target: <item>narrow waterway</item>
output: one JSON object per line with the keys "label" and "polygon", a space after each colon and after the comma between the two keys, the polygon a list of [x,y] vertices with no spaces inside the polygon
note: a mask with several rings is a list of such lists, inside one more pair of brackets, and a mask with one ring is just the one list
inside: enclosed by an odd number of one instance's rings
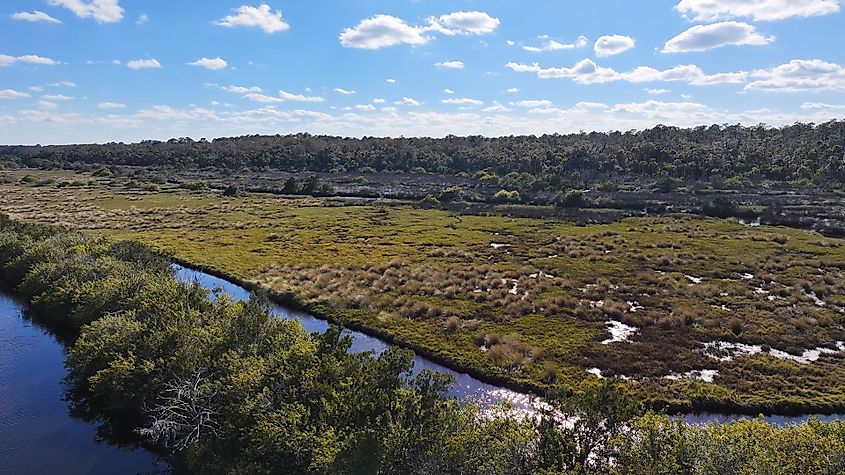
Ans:
{"label": "narrow waterway", "polygon": [[[424,369],[451,374],[455,379],[455,385],[448,395],[464,401],[474,402],[486,407],[492,406],[506,401],[512,404],[515,410],[524,413],[533,413],[532,398],[528,395],[485,383],[469,375],[452,370],[416,354],[414,361],[414,374]],[[245,300],[250,298],[250,292],[235,284],[200,271],[174,265],[177,279],[184,282],[196,282],[207,289],[220,291],[237,300]],[[330,323],[307,313],[294,311],[275,304],[271,308],[271,312],[281,318],[300,321],[309,332],[325,332]],[[359,352],[372,350],[378,355],[390,345],[374,337],[348,329],[344,331],[353,338],[352,351]],[[750,418],[748,416],[703,413],[683,415],[684,420],[692,424],[721,423]],[[767,422],[777,425],[796,424],[807,420],[813,416],[823,420],[834,420],[845,419],[845,414],[838,415],[825,415],[785,416],[771,415],[763,417]]]}
{"label": "narrow waterway", "polygon": [[96,424],[87,423],[71,415],[69,404],[64,398],[65,389],[63,381],[67,373],[64,363],[65,348],[56,338],[27,318],[22,305],[0,292],[0,474],[76,474],[111,475],[165,473],[168,465],[152,454],[141,449],[123,448],[98,439]]}

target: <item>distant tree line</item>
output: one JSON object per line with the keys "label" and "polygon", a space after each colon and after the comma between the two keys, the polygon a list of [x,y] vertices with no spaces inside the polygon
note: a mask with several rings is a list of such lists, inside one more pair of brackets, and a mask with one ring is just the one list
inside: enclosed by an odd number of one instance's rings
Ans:
{"label": "distant tree line", "polygon": [[149,167],[173,167],[179,169],[278,170],[294,172],[405,172],[409,173],[466,174],[484,180],[500,180],[506,190],[541,190],[556,189],[587,180],[593,182],[642,178],[661,179],[660,188],[671,189],[676,182],[708,182],[720,187],[739,187],[762,180],[836,186],[845,180],[845,121],[833,121],[821,124],[798,124],[777,128],[763,126],[717,125],[687,129],[664,126],[638,131],[488,138],[480,136],[434,138],[346,138],[305,134],[266,136],[258,135],[197,141],[187,138],[126,144],[42,146],[0,146],[1,160],[29,166],[70,168],[99,165],[125,165]]}

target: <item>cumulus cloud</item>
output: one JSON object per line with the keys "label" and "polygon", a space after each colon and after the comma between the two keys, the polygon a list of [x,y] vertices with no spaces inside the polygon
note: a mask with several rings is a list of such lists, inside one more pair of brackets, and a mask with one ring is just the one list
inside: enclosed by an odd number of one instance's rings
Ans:
{"label": "cumulus cloud", "polygon": [[240,94],[255,93],[262,93],[262,88],[254,86],[253,87],[249,87],[230,85],[232,86],[225,86],[221,89],[227,92]]}
{"label": "cumulus cloud", "polygon": [[78,86],[73,82],[65,80],[61,81],[60,81],[53,83],[50,84],[51,87],[60,87],[73,88]]}
{"label": "cumulus cloud", "polygon": [[468,98],[450,98],[440,101],[444,104],[458,105],[465,106],[480,106],[484,104],[484,102],[480,100],[476,99]]}
{"label": "cumulus cloud", "polygon": [[745,90],[757,90],[775,92],[794,92],[845,91],[845,69],[841,65],[817,59],[810,60],[794,60],[767,70],[758,70],[751,73],[753,79],[745,86]]}
{"label": "cumulus cloud", "polygon": [[562,43],[552,39],[548,39],[540,46],[523,46],[523,50],[531,52],[545,52],[581,48],[586,47],[588,43],[588,39],[584,36],[580,36],[575,43]]}
{"label": "cumulus cloud", "polygon": [[155,59],[142,59],[140,60],[134,60],[127,62],[127,67],[134,70],[143,69],[159,69],[163,66]]}
{"label": "cumulus cloud", "polygon": [[416,107],[421,106],[423,103],[413,98],[407,97],[403,97],[402,100],[393,102],[396,105],[402,105]]}
{"label": "cumulus cloud", "polygon": [[444,89],[443,93],[447,95],[453,95],[455,92],[451,89],[447,88],[445,89]]}
{"label": "cumulus cloud", "polygon": [[18,91],[11,89],[6,89],[4,90],[0,90],[0,99],[16,99],[27,98],[31,96],[27,93]]}
{"label": "cumulus cloud", "polygon": [[521,73],[535,73],[540,79],[568,78],[580,84],[593,84],[623,81],[637,83],[666,81],[664,82],[680,81],[699,86],[722,84],[732,84],[743,83],[748,76],[748,72],[721,73],[709,75],[696,65],[682,65],[664,70],[660,70],[649,67],[639,67],[627,72],[619,72],[611,68],[603,67],[598,65],[590,59],[585,59],[570,67],[560,67],[544,68],[535,63],[529,65],[511,62],[505,66],[512,70]]}
{"label": "cumulus cloud", "polygon": [[441,69],[463,69],[465,65],[462,61],[458,61],[452,60],[454,61],[439,62],[434,65]]}
{"label": "cumulus cloud", "polygon": [[465,12],[460,11],[440,16],[436,18],[429,18],[429,29],[448,35],[479,35],[491,33],[497,29],[500,24],[500,20],[484,12],[476,11]]}
{"label": "cumulus cloud", "polygon": [[671,92],[671,90],[665,89],[654,89],[650,88],[644,90],[650,95],[663,95]]}
{"label": "cumulus cloud", "polygon": [[324,102],[325,98],[317,96],[309,96],[294,94],[280,89],[277,96],[271,96],[259,93],[260,92],[250,92],[244,95],[244,98],[255,102],[264,103],[298,102]]}
{"label": "cumulus cloud", "polygon": [[323,97],[315,96],[308,96],[290,93],[280,89],[279,93],[279,97],[286,101],[303,102],[324,102],[325,99]]}
{"label": "cumulus cloud", "polygon": [[58,109],[59,105],[54,102],[47,101],[43,100],[41,100],[37,102],[39,108],[46,110],[54,110]]}
{"label": "cumulus cloud", "polygon": [[482,108],[482,112],[497,112],[502,113],[511,112],[511,109],[508,108],[503,105],[499,104],[495,104],[490,106],[483,109]]}
{"label": "cumulus cloud", "polygon": [[285,31],[290,28],[289,24],[283,19],[281,10],[273,11],[269,5],[262,4],[256,7],[244,5],[234,10],[237,13],[224,17],[216,22],[217,25],[227,27],[256,27],[267,33],[273,33]]}
{"label": "cumulus cloud", "polygon": [[585,59],[577,63],[572,67],[542,68],[536,63],[529,65],[517,63],[508,63],[506,66],[516,72],[527,73],[536,73],[539,77],[544,79],[555,78],[570,78],[578,83],[585,84],[602,83],[616,81],[620,79],[619,73],[612,69],[599,66],[590,59]]}
{"label": "cumulus cloud", "polygon": [[522,100],[515,103],[517,105],[521,107],[530,108],[541,108],[550,107],[552,104],[552,102],[548,100]]}
{"label": "cumulus cloud", "polygon": [[48,4],[66,8],[70,10],[77,16],[81,18],[91,18],[100,23],[112,23],[122,21],[124,10],[119,4],[119,0],[48,0]]}
{"label": "cumulus cloud", "polygon": [[493,32],[498,26],[501,21],[483,12],[456,12],[450,14],[428,18],[428,25],[412,25],[400,18],[390,15],[379,14],[363,20],[353,27],[344,29],[339,36],[340,43],[345,47],[371,50],[403,44],[417,46],[426,44],[435,38],[430,34],[435,32],[451,36],[458,35],[478,35]]}
{"label": "cumulus cloud", "polygon": [[606,35],[598,38],[594,45],[594,51],[597,56],[602,57],[606,57],[620,54],[635,47],[635,40],[629,36],[617,35]]}
{"label": "cumulus cloud", "polygon": [[377,15],[363,20],[354,27],[345,29],[340,35],[340,41],[343,46],[348,48],[371,49],[377,49],[402,44],[407,44],[415,46],[425,44],[433,38],[425,35],[424,28],[412,26],[401,19],[390,15]]}
{"label": "cumulus cloud", "polygon": [[0,54],[0,67],[9,66],[15,64],[45,65],[53,65],[58,64],[58,62],[50,58],[33,55],[13,56],[2,54]]}
{"label": "cumulus cloud", "polygon": [[201,67],[211,70],[219,70],[224,69],[229,65],[226,61],[221,58],[217,57],[213,58],[208,58],[204,57],[198,60],[187,64],[189,65]]}
{"label": "cumulus cloud", "polygon": [[67,101],[72,100],[75,98],[73,97],[67,96],[59,94],[60,95],[42,95],[41,98],[42,99],[50,101]]}
{"label": "cumulus cloud", "polygon": [[771,43],[776,39],[772,36],[765,36],[758,32],[754,26],[741,22],[729,21],[705,25],[696,25],[667,41],[662,51],[664,53],[700,52],[730,45],[763,45]]}
{"label": "cumulus cloud", "polygon": [[344,95],[352,95],[357,94],[357,91],[353,90],[349,90],[341,88],[334,88],[333,90],[339,94]]}
{"label": "cumulus cloud", "polygon": [[773,21],[796,17],[806,17],[828,15],[839,11],[839,0],[681,0],[674,8],[692,21],[713,21],[734,18],[750,18],[756,21]]}
{"label": "cumulus cloud", "polygon": [[41,11],[36,10],[32,12],[21,12],[11,15],[11,18],[17,20],[33,22],[43,22],[55,24],[61,24],[61,21]]}
{"label": "cumulus cloud", "polygon": [[126,105],[122,103],[112,102],[101,102],[96,106],[100,109],[122,109],[126,107]]}
{"label": "cumulus cloud", "polygon": [[845,110],[845,105],[834,105],[823,103],[805,103],[800,107],[805,110]]}

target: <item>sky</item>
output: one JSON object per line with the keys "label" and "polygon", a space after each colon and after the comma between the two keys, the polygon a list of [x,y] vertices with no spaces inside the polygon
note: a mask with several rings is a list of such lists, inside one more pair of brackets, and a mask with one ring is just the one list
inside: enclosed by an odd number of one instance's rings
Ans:
{"label": "sky", "polygon": [[798,122],[820,122],[845,117],[845,17],[840,0],[326,0],[268,0],[264,3],[241,0],[10,0],[0,5],[0,144],[48,144],[228,137],[249,134],[283,134],[303,132],[357,137],[380,136],[512,135],[641,129],[660,124],[687,127],[712,124],[783,125]]}

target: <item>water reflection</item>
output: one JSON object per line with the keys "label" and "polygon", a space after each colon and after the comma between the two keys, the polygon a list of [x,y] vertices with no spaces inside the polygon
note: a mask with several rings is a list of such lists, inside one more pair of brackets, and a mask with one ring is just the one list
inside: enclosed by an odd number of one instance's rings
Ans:
{"label": "water reflection", "polygon": [[100,439],[97,426],[72,416],[69,405],[64,399],[65,387],[63,383],[67,371],[64,365],[64,347],[56,338],[25,317],[22,305],[0,292],[0,474],[73,473],[108,474],[162,473],[167,471],[167,465],[148,452],[140,449],[118,447]]}

